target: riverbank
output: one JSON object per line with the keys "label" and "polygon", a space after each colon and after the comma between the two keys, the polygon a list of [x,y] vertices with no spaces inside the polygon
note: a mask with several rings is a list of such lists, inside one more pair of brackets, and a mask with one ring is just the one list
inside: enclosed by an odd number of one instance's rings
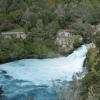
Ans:
{"label": "riverbank", "polygon": [[100,91],[100,34],[96,34],[94,38],[93,44],[94,43],[95,45],[91,48],[89,50],[86,57],[86,61],[85,64],[87,71],[86,75],[82,78],[81,83],[81,87],[85,87],[87,88],[82,88],[83,93],[81,95],[82,100],[91,100],[89,99],[93,100],[95,97],[95,100],[99,100],[100,98],[100,93],[99,95]]}
{"label": "riverbank", "polygon": [[[20,60],[25,59],[41,59],[39,60],[45,59],[54,58],[58,58],[62,56],[65,56],[66,57],[71,54],[74,50],[75,49],[70,50],[69,52],[65,53],[59,53],[57,54],[55,53],[52,55],[47,54],[49,55],[45,55],[45,58],[44,56],[38,57],[33,57],[35,56],[29,57],[25,56],[27,57],[22,57],[9,59],[5,59],[4,61],[0,60],[0,64],[3,64],[11,62]],[[79,47],[74,48],[77,49]],[[81,45],[80,44],[80,46],[81,46]]]}
{"label": "riverbank", "polygon": [[59,57],[65,55],[63,56],[67,56],[71,53],[82,44],[81,36],[77,35],[71,35],[67,37],[63,37],[62,39],[62,34],[60,38],[57,40],[62,42],[62,44],[58,44],[60,43],[55,40],[59,37],[55,37],[54,39],[54,36],[50,37],[45,35],[41,37],[40,35],[36,36],[33,36],[33,33],[32,33],[30,34],[25,38],[27,39],[21,39],[12,37],[8,38],[2,38],[1,36],[0,41],[0,64],[5,63],[17,60],[24,59],[37,59],[52,58]]}

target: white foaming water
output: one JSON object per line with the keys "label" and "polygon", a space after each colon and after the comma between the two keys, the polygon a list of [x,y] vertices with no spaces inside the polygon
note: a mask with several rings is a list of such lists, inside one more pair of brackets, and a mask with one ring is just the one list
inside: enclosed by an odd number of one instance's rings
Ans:
{"label": "white foaming water", "polygon": [[37,59],[25,59],[9,63],[0,65],[0,69],[3,70],[7,71],[7,74],[11,76],[15,79],[27,81],[33,82],[31,83],[35,85],[50,84],[52,80],[56,80],[58,79],[70,81],[72,78],[73,74],[77,72],[81,72],[82,71],[82,67],[85,59],[86,57],[87,51],[88,49],[86,45],[82,45],[82,47],[81,47],[68,56],[66,57],[53,58],[47,59],[41,59],[43,60]]}

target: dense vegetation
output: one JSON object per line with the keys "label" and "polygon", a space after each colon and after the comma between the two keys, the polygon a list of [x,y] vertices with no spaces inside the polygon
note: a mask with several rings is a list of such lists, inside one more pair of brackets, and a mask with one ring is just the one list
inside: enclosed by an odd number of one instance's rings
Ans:
{"label": "dense vegetation", "polygon": [[[59,51],[57,46],[55,43],[56,34],[59,29],[74,29],[73,33],[77,31],[77,33],[81,33],[76,29],[74,28],[77,28],[72,26],[78,22],[76,21],[82,17],[78,13],[82,12],[81,11],[80,6],[83,5],[84,8],[84,6],[81,2],[73,1],[75,0],[69,1],[51,0],[27,0],[0,0],[0,31],[3,32],[8,31],[12,31],[16,32],[23,31],[27,34],[28,34],[27,38],[24,40],[14,39],[16,38],[10,39],[5,39],[1,37],[0,40],[0,61],[1,63],[7,61],[16,60],[14,59],[29,58],[33,57],[37,58],[52,57],[60,55],[61,52],[62,54],[62,51]],[[79,36],[73,36],[66,40],[73,41],[71,38],[75,39],[73,45],[76,46],[74,47],[79,46],[79,38],[76,38]],[[78,9],[77,11],[74,9]],[[85,31],[85,29],[82,30]],[[27,33],[30,32],[30,34]],[[70,49],[71,51],[73,50],[71,49]],[[83,18],[81,21],[82,22]]]}
{"label": "dense vegetation", "polygon": [[[100,98],[100,34],[97,34],[96,38],[95,36],[95,40],[96,48],[92,48],[88,51],[87,58],[87,64],[86,62],[87,66],[88,72],[84,78],[83,77],[82,84],[85,88],[83,90],[83,95],[82,93],[83,97],[83,100],[85,99],[86,100],[95,100],[93,99],[94,97],[95,99],[96,100],[99,100]],[[86,99],[87,98],[89,99]]]}
{"label": "dense vegetation", "polygon": [[40,39],[35,37],[35,39],[34,37],[31,41],[27,40],[30,38],[28,38],[24,40],[18,39],[12,38],[14,39],[0,39],[0,62],[3,63],[9,61],[11,61],[24,58],[40,58],[53,57],[58,55],[57,48],[58,47],[54,44],[54,40],[50,39],[52,40],[47,39],[43,40],[42,41],[40,37]]}
{"label": "dense vegetation", "polygon": [[91,24],[94,25],[99,23],[100,21],[100,11],[99,13],[100,7],[100,1],[98,0],[60,0],[0,0],[0,31],[6,31],[16,29],[23,30],[27,32],[28,31],[42,32],[44,33],[46,32],[54,34],[58,29],[66,29],[71,28],[75,29],[79,32],[81,33],[84,31],[88,32],[87,27],[89,28],[89,25],[87,24]]}

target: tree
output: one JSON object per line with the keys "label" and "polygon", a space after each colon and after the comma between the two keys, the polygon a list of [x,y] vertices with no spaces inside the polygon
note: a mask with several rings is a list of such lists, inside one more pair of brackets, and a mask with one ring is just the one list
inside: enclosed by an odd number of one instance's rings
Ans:
{"label": "tree", "polygon": [[0,11],[5,14],[8,14],[10,9],[9,9],[12,3],[12,0],[0,0]]}

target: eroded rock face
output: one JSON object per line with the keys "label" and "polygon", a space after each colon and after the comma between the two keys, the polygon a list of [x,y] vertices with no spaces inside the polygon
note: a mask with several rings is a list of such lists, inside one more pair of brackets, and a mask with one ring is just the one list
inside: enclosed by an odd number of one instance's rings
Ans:
{"label": "eroded rock face", "polygon": [[96,45],[93,43],[91,43],[86,46],[89,48],[96,48]]}
{"label": "eroded rock face", "polygon": [[99,33],[100,35],[100,24],[96,25],[91,25],[91,26],[94,31],[94,35],[98,34]]}
{"label": "eroded rock face", "polygon": [[[72,35],[68,30],[62,30],[64,31],[59,31],[57,34],[56,40],[56,44],[59,46],[59,50],[64,53],[67,54],[71,52],[74,48],[75,41],[76,35]],[[80,41],[81,43],[82,40],[83,39],[79,37],[78,41]]]}
{"label": "eroded rock face", "polygon": [[100,25],[99,23],[96,27],[96,31],[99,32],[100,32]]}
{"label": "eroded rock face", "polygon": [[26,36],[25,32],[4,32],[0,33],[2,37],[7,38],[14,38],[12,37],[20,39],[25,39],[26,37]]}
{"label": "eroded rock face", "polygon": [[[71,33],[66,30],[62,31],[61,31],[57,33],[56,43],[61,47],[64,48],[68,47],[66,46],[70,44],[71,44],[71,40],[70,42],[67,38],[71,36]],[[73,46],[71,45],[70,45],[71,47]]]}

